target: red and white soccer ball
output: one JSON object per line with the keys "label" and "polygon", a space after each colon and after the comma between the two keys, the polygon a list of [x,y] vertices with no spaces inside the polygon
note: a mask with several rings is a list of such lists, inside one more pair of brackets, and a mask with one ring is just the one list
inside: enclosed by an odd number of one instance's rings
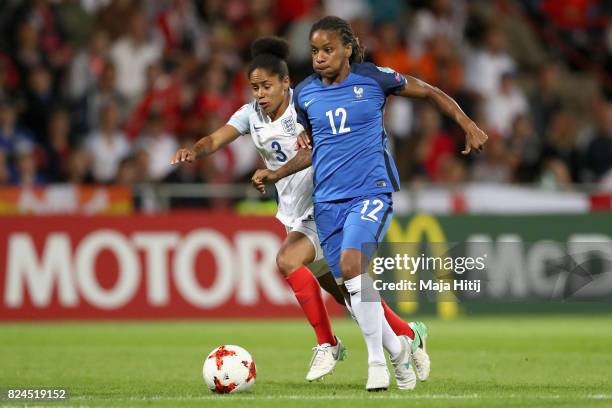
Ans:
{"label": "red and white soccer ball", "polygon": [[211,391],[218,393],[232,393],[245,391],[252,387],[256,379],[256,368],[254,360],[248,351],[241,347],[234,345],[222,345],[213,350],[205,359],[203,367],[203,377],[206,384]]}

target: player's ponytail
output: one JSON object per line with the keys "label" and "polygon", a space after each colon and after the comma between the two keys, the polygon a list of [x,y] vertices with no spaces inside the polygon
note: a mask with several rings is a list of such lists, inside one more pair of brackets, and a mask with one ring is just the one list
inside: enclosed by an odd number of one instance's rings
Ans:
{"label": "player's ponytail", "polygon": [[335,16],[326,16],[314,24],[311,28],[309,38],[313,39],[312,36],[315,32],[320,30],[337,32],[340,35],[343,45],[352,44],[352,53],[349,59],[349,63],[359,63],[364,61],[364,50],[360,43],[358,38],[355,35],[349,23],[345,20]]}
{"label": "player's ponytail", "polygon": [[252,59],[248,67],[248,77],[256,69],[261,68],[279,76],[282,79],[288,76],[289,72],[286,60],[289,55],[289,45],[286,41],[278,37],[262,37],[255,40],[251,46],[251,53]]}
{"label": "player's ponytail", "polygon": [[358,37],[353,37],[352,46],[352,54],[350,58],[349,59],[350,63],[360,63],[364,61],[364,49],[361,45]]}

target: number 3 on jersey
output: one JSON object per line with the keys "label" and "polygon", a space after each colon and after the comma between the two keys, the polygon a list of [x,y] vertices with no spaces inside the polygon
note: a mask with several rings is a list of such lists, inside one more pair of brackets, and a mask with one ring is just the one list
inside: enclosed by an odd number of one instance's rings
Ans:
{"label": "number 3 on jersey", "polygon": [[286,154],[282,151],[280,143],[277,141],[273,141],[271,144],[272,150],[273,148],[277,156],[275,156],[277,160],[281,162],[286,162],[287,158]]}
{"label": "number 3 on jersey", "polygon": [[340,134],[350,132],[350,127],[345,127],[347,116],[347,111],[343,108],[340,107],[335,110],[335,116],[340,118],[340,126],[337,132],[332,114],[332,110],[326,111],[326,115],[329,119],[331,128],[332,130],[332,134]]}

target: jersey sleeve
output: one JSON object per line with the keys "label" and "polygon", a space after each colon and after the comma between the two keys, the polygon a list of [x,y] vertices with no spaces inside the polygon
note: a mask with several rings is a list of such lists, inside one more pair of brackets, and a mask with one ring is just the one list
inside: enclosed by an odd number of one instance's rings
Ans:
{"label": "jersey sleeve", "polygon": [[362,63],[364,74],[370,77],[376,81],[382,89],[385,95],[397,95],[399,93],[406,83],[406,79],[403,75],[388,67],[380,67],[370,63]]}
{"label": "jersey sleeve", "polygon": [[250,126],[249,119],[250,115],[253,111],[252,103],[244,105],[237,111],[231,116],[227,123],[235,128],[243,135],[250,133]]}
{"label": "jersey sleeve", "polygon": [[299,102],[299,96],[298,89],[296,89],[293,94],[293,102],[296,113],[296,120],[298,125],[302,127],[302,130],[311,128],[310,126],[306,112],[302,108]]}

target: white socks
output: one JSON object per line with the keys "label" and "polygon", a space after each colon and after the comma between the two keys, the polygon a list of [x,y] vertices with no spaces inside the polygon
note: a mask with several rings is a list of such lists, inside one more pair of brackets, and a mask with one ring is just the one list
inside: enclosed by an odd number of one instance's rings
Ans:
{"label": "white socks", "polygon": [[345,285],[351,297],[351,305],[352,311],[359,325],[365,340],[368,352],[368,364],[386,364],[383,348],[383,344],[392,357],[397,356],[401,350],[401,343],[384,318],[384,313],[380,301],[376,301],[362,302],[361,298],[362,278],[365,285],[372,287],[372,280],[367,274],[363,274],[345,281]]}
{"label": "white socks", "polygon": [[[394,359],[401,353],[401,348],[402,346],[400,340],[384,317],[384,310],[383,312],[382,330],[383,338],[383,344],[384,348],[388,351],[391,358]],[[382,306],[380,306],[380,307],[382,311]]]}

